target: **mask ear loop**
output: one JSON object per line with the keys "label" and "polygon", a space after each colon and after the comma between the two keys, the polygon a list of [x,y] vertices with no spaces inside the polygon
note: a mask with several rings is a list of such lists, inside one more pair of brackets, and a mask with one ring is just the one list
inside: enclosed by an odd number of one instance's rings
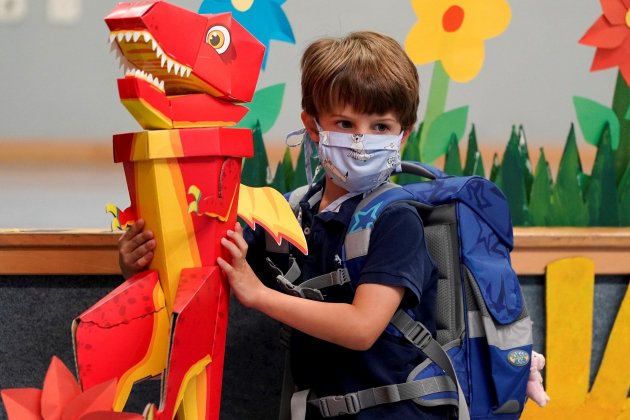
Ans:
{"label": "mask ear loop", "polygon": [[[286,135],[285,142],[289,147],[297,147],[301,145],[305,148],[304,149],[305,170],[308,186],[312,185],[314,177],[313,175],[311,163],[314,142],[313,142],[305,128],[304,128],[290,132]],[[302,136],[297,142],[290,141],[291,137]],[[316,176],[319,168],[319,164],[316,170]]]}

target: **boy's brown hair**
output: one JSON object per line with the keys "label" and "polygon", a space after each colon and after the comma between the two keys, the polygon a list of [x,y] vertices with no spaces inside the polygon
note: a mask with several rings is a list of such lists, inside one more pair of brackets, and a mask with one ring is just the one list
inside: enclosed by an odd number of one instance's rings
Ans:
{"label": "boy's brown hair", "polygon": [[397,116],[403,129],[410,129],[416,121],[419,101],[419,81],[417,69],[397,41],[386,35],[365,31],[351,33],[341,38],[324,38],[314,42],[305,50],[301,60],[302,78],[302,107],[305,112],[316,117],[322,112],[331,112],[338,106],[351,106],[356,112],[370,114],[384,114],[390,112]]}

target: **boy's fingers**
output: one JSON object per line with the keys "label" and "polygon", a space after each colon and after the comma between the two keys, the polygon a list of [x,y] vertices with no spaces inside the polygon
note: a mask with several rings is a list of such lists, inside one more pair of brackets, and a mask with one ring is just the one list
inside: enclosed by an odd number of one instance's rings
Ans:
{"label": "boy's fingers", "polygon": [[127,229],[125,231],[121,238],[125,238],[130,239],[136,235],[140,232],[141,232],[144,227],[144,221],[143,219],[139,219]]}
{"label": "boy's fingers", "polygon": [[153,253],[149,252],[136,261],[136,268],[140,269],[146,267],[151,261],[153,257]]}
{"label": "boy's fingers", "polygon": [[151,240],[138,247],[134,249],[127,249],[132,247],[130,246],[122,246],[119,253],[122,260],[125,264],[132,266],[138,266],[135,268],[141,268],[150,262],[153,256],[153,251],[156,245],[154,240]]}
{"label": "boy's fingers", "polygon": [[220,257],[217,258],[217,263],[223,272],[227,275],[228,275],[232,274],[233,270],[234,270],[232,266]]}
{"label": "boy's fingers", "polygon": [[241,251],[246,256],[248,248],[248,245],[241,233],[241,232],[236,231],[236,232],[228,230],[227,233],[231,240],[235,242],[237,246]]}
{"label": "boy's fingers", "polygon": [[153,235],[151,231],[147,231],[145,232],[140,232],[133,236],[128,238],[123,238],[119,243],[119,250],[122,252],[131,253],[144,248],[147,250],[153,250],[155,247],[155,242],[153,239]]}
{"label": "boy's fingers", "polygon": [[228,250],[228,251],[232,256],[234,258],[242,258],[243,256],[241,250],[237,247],[235,243],[231,241],[226,238],[222,238],[221,241],[221,245]]}

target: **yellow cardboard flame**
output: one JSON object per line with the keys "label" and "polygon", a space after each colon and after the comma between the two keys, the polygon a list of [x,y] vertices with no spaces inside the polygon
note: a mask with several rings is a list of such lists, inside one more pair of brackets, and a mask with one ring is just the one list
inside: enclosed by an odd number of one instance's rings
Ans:
{"label": "yellow cardboard flame", "polygon": [[300,250],[304,255],[308,253],[306,240],[302,230],[287,200],[276,190],[270,187],[253,188],[241,184],[238,205],[238,214],[242,219],[246,221],[251,228],[255,228],[255,224],[262,226],[274,239],[279,245],[283,239],[286,239]]}

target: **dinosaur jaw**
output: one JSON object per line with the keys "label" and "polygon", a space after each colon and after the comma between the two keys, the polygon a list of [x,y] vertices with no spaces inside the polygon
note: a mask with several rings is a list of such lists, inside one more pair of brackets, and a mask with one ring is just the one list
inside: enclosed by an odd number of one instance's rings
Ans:
{"label": "dinosaur jaw", "polygon": [[145,30],[121,30],[110,32],[109,38],[112,50],[116,53],[121,65],[125,70],[125,77],[130,77],[142,79],[150,83],[163,92],[169,95],[189,93],[206,93],[216,97],[222,97],[222,93],[196,76],[192,70],[192,66],[179,61],[163,50],[149,32]]}

